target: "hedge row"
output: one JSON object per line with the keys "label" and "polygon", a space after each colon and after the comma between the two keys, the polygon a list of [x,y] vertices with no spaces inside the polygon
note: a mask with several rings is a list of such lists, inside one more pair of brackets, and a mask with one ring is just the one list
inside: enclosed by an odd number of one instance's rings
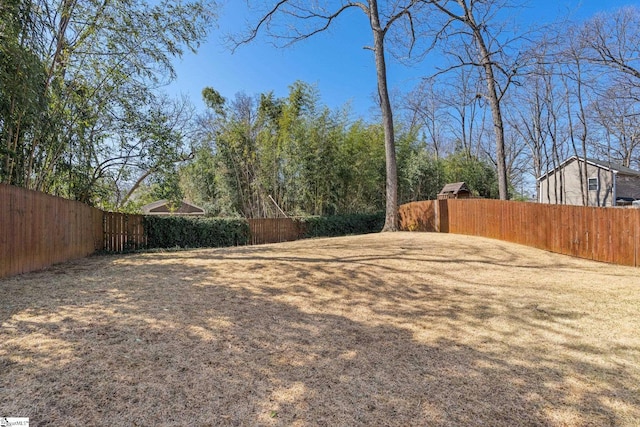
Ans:
{"label": "hedge row", "polygon": [[[144,228],[147,235],[147,248],[175,248],[222,247],[244,245],[250,243],[250,229],[247,221],[240,219],[223,219],[217,218],[144,216]],[[325,237],[330,237],[378,232],[382,229],[384,222],[384,213],[377,214],[355,214],[324,217],[309,217],[297,219],[303,224],[304,233],[302,238]]]}
{"label": "hedge row", "polygon": [[246,221],[238,219],[227,219],[188,217],[176,217],[144,216],[144,228],[147,235],[147,248],[171,248],[176,247],[187,248],[210,247],[222,247],[244,245],[248,244],[250,237],[249,225]]}
{"label": "hedge row", "polygon": [[323,237],[331,237],[372,233],[381,231],[384,225],[385,217],[384,212],[373,214],[357,214],[341,215],[322,217],[311,217],[301,218],[300,220],[304,225],[304,238]]}

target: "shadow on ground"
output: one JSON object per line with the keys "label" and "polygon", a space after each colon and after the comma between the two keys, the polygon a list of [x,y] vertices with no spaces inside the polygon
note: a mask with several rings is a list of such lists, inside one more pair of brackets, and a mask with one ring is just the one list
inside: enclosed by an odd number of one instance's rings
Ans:
{"label": "shadow on ground", "polygon": [[[5,297],[0,301],[0,416],[29,416],[33,425],[122,425],[475,426],[630,426],[640,424],[640,347],[630,331],[638,324],[637,295],[631,288],[635,272],[483,240],[433,240],[401,234],[397,237],[328,239],[269,246],[118,257],[99,257],[0,282]],[[617,293],[628,299],[615,310],[601,299]],[[610,284],[614,272],[620,283]]]}

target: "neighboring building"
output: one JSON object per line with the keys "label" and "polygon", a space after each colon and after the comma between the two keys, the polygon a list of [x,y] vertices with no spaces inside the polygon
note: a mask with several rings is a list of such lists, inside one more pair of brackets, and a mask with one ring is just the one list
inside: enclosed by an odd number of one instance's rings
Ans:
{"label": "neighboring building", "polygon": [[436,198],[441,199],[462,199],[471,197],[471,191],[464,182],[454,183],[446,184]]}
{"label": "neighboring building", "polygon": [[205,215],[205,211],[206,210],[184,200],[177,210],[171,210],[170,201],[163,199],[144,206],[141,208],[143,215],[178,215],[199,216]]}
{"label": "neighboring building", "polygon": [[[615,163],[591,159],[585,159],[574,156],[565,161],[557,167],[538,178],[539,192],[539,202],[544,203],[574,205],[583,205],[583,190],[588,196],[588,206],[614,206],[626,204],[631,204],[631,200],[640,199],[640,172]],[[586,161],[586,176],[584,176],[584,167]]]}

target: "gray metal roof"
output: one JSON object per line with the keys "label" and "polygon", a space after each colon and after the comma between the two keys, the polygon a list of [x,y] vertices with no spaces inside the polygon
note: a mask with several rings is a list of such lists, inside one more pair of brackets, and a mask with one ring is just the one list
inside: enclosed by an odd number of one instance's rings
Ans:
{"label": "gray metal roof", "polygon": [[[586,162],[591,165],[615,172],[619,174],[635,176],[640,176],[640,172],[630,168],[623,166],[618,163],[606,161],[590,158],[586,158]],[[539,181],[545,178],[549,175],[560,169],[564,168],[568,163],[578,160],[579,161],[585,161],[583,157],[572,156],[564,161],[557,167],[549,170],[543,174],[538,178]]]}
{"label": "gray metal roof", "polygon": [[640,176],[640,172],[617,163],[607,161],[597,160],[599,159],[586,158],[587,162],[622,174],[629,175],[635,175]]}

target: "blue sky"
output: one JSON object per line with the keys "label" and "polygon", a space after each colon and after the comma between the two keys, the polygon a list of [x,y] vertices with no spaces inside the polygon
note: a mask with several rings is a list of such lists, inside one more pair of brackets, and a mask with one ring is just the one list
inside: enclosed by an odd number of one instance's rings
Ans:
{"label": "blue sky", "polygon": [[[373,99],[376,92],[375,66],[372,51],[362,48],[371,44],[371,32],[365,17],[360,10],[354,10],[340,18],[330,30],[287,48],[275,48],[263,34],[251,43],[240,47],[233,53],[223,42],[225,35],[241,30],[252,16],[248,14],[246,2],[239,0],[229,0],[220,8],[217,25],[196,54],[188,53],[174,62],[178,78],[166,88],[171,95],[183,94],[190,98],[198,110],[204,109],[200,94],[204,87],[211,86],[227,98],[231,98],[240,91],[250,95],[271,91],[278,97],[287,96],[289,85],[298,80],[317,85],[321,98],[321,102],[333,109],[350,103],[355,117],[369,118],[376,113]],[[520,13],[523,25],[535,23],[548,23],[570,12],[576,20],[591,16],[599,11],[611,10],[638,2],[626,0],[584,0],[580,1],[558,0],[530,0],[531,6]],[[409,90],[425,75],[434,70],[429,64],[405,66],[387,56],[390,90],[405,92]]]}

